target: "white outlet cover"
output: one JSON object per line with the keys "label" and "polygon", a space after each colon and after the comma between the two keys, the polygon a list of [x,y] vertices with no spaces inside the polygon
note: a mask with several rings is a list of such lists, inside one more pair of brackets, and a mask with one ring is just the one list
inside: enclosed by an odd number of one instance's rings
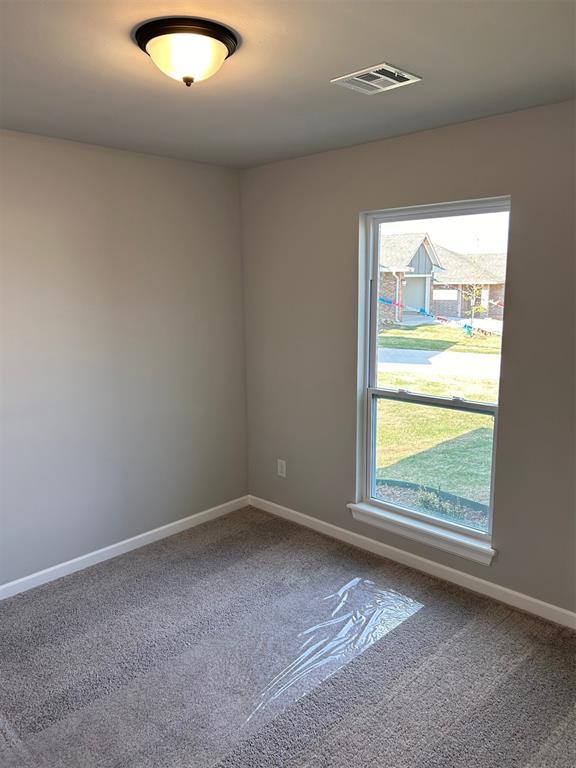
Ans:
{"label": "white outlet cover", "polygon": [[279,477],[286,477],[286,461],[278,458],[277,463],[277,473]]}

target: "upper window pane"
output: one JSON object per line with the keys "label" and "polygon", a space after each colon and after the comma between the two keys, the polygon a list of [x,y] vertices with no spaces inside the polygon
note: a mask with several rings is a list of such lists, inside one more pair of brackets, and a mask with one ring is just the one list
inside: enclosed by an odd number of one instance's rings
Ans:
{"label": "upper window pane", "polygon": [[498,399],[509,212],[488,212],[474,215],[456,215],[415,220],[383,222],[379,226],[377,365],[376,385],[380,387],[407,390],[424,394],[496,403]]}

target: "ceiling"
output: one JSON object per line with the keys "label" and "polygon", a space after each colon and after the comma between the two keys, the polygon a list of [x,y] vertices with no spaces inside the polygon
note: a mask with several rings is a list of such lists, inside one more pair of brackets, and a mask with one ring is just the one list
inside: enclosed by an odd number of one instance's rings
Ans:
{"label": "ceiling", "polygon": [[[1,0],[0,124],[5,128],[179,158],[244,167],[572,98],[576,66],[575,21],[576,2],[513,0],[422,0],[200,0],[193,2],[58,0]],[[220,21],[234,28],[243,39],[240,49],[213,78],[188,88],[164,76],[131,40],[130,33],[141,20],[164,15],[195,15]],[[369,97],[331,84],[328,80],[384,61],[423,77],[422,82]]]}

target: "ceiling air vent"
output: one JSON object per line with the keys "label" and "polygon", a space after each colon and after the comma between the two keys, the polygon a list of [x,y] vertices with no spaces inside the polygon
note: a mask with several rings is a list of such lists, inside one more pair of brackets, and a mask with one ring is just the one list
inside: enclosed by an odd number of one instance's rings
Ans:
{"label": "ceiling air vent", "polygon": [[368,95],[371,95],[420,81],[420,77],[398,69],[386,63],[381,64],[330,80],[331,83],[355,90]]}

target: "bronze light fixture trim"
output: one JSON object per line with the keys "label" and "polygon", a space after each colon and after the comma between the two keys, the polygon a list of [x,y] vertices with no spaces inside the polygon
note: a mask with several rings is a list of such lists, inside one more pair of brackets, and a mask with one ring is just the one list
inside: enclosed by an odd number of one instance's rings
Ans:
{"label": "bronze light fixture trim", "polygon": [[226,59],[233,55],[239,45],[238,37],[231,29],[217,22],[191,17],[165,17],[144,22],[134,32],[135,42],[152,60],[160,70],[170,77],[184,83],[189,87],[194,83],[207,79],[218,71]]}

